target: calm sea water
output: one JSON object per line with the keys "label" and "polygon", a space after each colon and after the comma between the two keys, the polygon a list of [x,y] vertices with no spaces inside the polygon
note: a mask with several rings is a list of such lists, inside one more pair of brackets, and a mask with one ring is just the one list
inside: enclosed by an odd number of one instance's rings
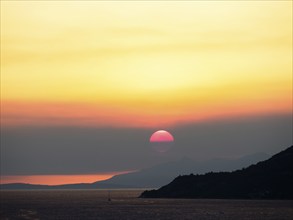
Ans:
{"label": "calm sea water", "polygon": [[[1,219],[63,219],[104,219],[127,219],[131,220],[158,219],[174,219],[178,220],[183,219],[213,219],[250,220],[257,219],[272,220],[293,219],[293,201],[252,200],[237,200],[183,199],[143,199],[137,198],[143,190],[53,190],[32,190],[30,191],[1,191],[0,197],[1,211],[0,213]],[[111,201],[107,201],[110,193]]]}

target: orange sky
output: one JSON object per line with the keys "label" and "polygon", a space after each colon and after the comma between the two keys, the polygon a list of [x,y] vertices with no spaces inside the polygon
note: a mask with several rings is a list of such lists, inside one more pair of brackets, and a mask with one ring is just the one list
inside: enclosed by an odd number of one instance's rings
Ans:
{"label": "orange sky", "polygon": [[208,2],[201,1],[189,2],[122,2],[74,1],[53,2],[31,1],[1,1],[1,124],[7,126],[36,125],[121,126],[150,127],[234,115],[244,115],[292,112],[292,1],[278,1],[244,2],[240,1]]}
{"label": "orange sky", "polygon": [[76,175],[21,175],[5,176],[1,176],[1,180],[0,182],[1,184],[12,183],[27,183],[34,184],[55,185],[65,184],[76,183],[91,183],[108,179],[114,176],[119,174],[128,173],[126,170],[125,172],[116,172],[100,174],[96,174]]}

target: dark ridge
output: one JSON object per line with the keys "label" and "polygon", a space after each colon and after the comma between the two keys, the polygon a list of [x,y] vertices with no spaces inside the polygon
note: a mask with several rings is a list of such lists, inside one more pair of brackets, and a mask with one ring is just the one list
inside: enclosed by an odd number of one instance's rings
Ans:
{"label": "dark ridge", "polygon": [[0,184],[0,190],[47,190],[66,189],[107,189],[126,188],[133,188],[132,186],[117,184],[108,184],[96,182],[97,183],[78,183],[74,184],[54,185],[44,185],[34,184],[18,183]]}
{"label": "dark ridge", "polygon": [[203,198],[226,199],[293,199],[293,145],[285,150],[273,156],[269,159],[243,169],[230,172],[218,172],[216,173],[210,172],[203,175],[189,175],[179,176],[170,183],[157,190],[145,191],[139,196],[142,198]]}

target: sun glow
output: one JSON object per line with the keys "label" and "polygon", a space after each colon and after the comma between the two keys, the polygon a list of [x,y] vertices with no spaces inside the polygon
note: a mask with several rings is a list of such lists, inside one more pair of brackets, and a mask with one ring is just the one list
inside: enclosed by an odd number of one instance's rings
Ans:
{"label": "sun glow", "polygon": [[243,115],[278,113],[290,113],[292,109],[292,1],[271,2],[244,2],[240,1],[230,2],[134,2],[64,1],[60,2],[24,1],[1,1],[1,108],[1,124],[7,126],[36,125],[125,126],[155,126],[220,117]]}

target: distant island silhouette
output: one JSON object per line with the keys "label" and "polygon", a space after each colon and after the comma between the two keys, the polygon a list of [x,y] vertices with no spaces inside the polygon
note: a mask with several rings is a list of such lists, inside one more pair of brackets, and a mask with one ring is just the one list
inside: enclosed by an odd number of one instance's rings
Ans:
{"label": "distant island silhouette", "polygon": [[93,183],[78,183],[59,185],[42,185],[22,183],[16,183],[0,184],[0,189],[3,190],[8,189],[13,190],[20,189],[18,190],[33,189],[104,189],[141,188],[143,189],[158,188],[170,182],[177,176],[193,173],[202,174],[212,171],[233,171],[269,158],[269,155],[264,153],[253,153],[255,154],[248,155],[233,159],[223,158],[215,158],[210,160],[198,162],[190,158],[185,157],[178,160],[164,163],[130,173],[117,175],[107,180],[98,181]]}
{"label": "distant island silhouette", "polygon": [[189,175],[179,176],[170,183],[157,190],[144,191],[140,196],[142,198],[202,198],[225,199],[293,199],[293,145],[285,150],[273,156],[269,159],[250,166],[241,170],[237,170],[232,172],[210,172],[203,175]]}

